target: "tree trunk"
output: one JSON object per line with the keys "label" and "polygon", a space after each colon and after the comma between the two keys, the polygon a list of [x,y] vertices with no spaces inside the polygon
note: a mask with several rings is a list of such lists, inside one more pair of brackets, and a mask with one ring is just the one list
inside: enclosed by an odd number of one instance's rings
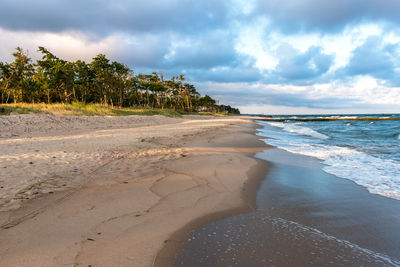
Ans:
{"label": "tree trunk", "polygon": [[18,98],[19,102],[21,102],[22,104],[23,100],[23,93],[22,86],[19,90],[19,94]]}

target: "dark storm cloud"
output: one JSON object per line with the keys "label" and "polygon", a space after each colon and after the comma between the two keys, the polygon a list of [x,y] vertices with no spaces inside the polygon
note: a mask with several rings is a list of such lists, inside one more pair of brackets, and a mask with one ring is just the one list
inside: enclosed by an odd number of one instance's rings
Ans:
{"label": "dark storm cloud", "polygon": [[167,34],[150,34],[142,33],[134,36],[126,36],[127,40],[123,39],[116,43],[112,50],[110,56],[114,59],[125,64],[134,69],[138,67],[143,68],[159,68],[162,59],[169,51],[169,45],[168,45],[171,41],[171,37]]}
{"label": "dark storm cloud", "polygon": [[370,37],[364,44],[356,48],[348,64],[344,69],[345,74],[350,76],[359,75],[370,75],[376,78],[385,79],[389,80],[395,78],[396,75],[394,71],[395,65],[397,58],[393,56],[397,47],[398,50],[399,46],[397,45],[382,45],[382,40],[378,37]]}
{"label": "dark storm cloud", "polygon": [[215,31],[205,31],[197,36],[186,38],[183,36],[174,38],[171,43],[173,53],[162,60],[162,66],[166,67],[170,67],[172,66],[186,68],[208,69],[214,67],[232,65],[238,57],[234,48],[234,38],[230,32],[217,30]]}
{"label": "dark storm cloud", "polygon": [[132,67],[145,68],[152,68],[157,70],[168,69],[194,70],[202,73],[209,70],[214,67],[236,67],[236,65],[241,63],[237,54],[234,48],[233,36],[228,32],[218,31],[205,31],[199,36],[189,36],[164,33],[156,34],[149,34],[143,33],[132,36],[126,36],[127,40],[122,40],[115,48],[112,56],[117,59]]}
{"label": "dark storm cloud", "polygon": [[194,1],[186,0],[162,0],[158,1],[138,0],[133,1],[123,0],[56,0],[52,1],[48,0],[31,1],[25,0],[3,0],[0,9],[0,27],[13,30],[24,30],[56,32],[70,30],[85,31],[100,35],[105,35],[111,32],[163,31],[165,30],[192,31],[218,27],[226,21],[228,5],[225,1],[211,0]]}
{"label": "dark storm cloud", "polygon": [[[3,0],[0,9],[0,26],[7,29],[57,32],[67,30],[85,31],[103,35],[118,31],[128,32],[173,30],[193,33],[199,30],[228,26],[232,19],[232,10],[238,9],[233,1],[213,0],[203,0],[199,1],[187,0],[162,0],[158,1],[144,0],[131,1],[127,0],[42,0],[35,1],[21,0]],[[310,31],[329,31],[341,29],[346,25],[363,21],[387,21],[400,24],[400,1],[396,0],[304,0],[267,0],[258,0],[253,14],[268,17],[275,26],[287,32]],[[245,16],[238,14],[242,22],[251,18],[252,14]]]}
{"label": "dark storm cloud", "polygon": [[328,71],[333,61],[333,56],[331,55],[324,54],[321,52],[321,48],[313,46],[309,48],[306,52],[302,53],[291,46],[287,44],[284,44],[279,47],[277,51],[279,60],[279,63],[274,74],[272,75],[278,75],[285,82],[293,80],[294,81],[298,80],[313,79],[322,75]]}
{"label": "dark storm cloud", "polygon": [[300,0],[288,0],[284,1],[278,0],[267,0],[269,1],[258,0],[257,5],[258,14],[266,15],[270,17],[274,25],[285,32],[314,31],[319,31],[324,32],[341,30],[345,26],[349,24],[365,21],[383,21],[392,22],[396,24],[400,24],[400,1],[396,0]]}
{"label": "dark storm cloud", "polygon": [[255,68],[242,66],[236,67],[228,67],[216,68],[213,70],[202,71],[200,70],[194,70],[190,71],[188,77],[192,77],[190,78],[197,81],[210,81],[219,83],[230,82],[253,82],[260,81],[263,77],[259,70]]}
{"label": "dark storm cloud", "polygon": [[226,24],[230,11],[229,3],[221,0],[204,0],[200,1],[182,0],[162,0],[158,1],[138,0],[133,1],[123,0],[110,1],[102,0],[98,1],[92,0],[85,1],[71,0],[54,0],[25,1],[3,0],[0,10],[0,28],[12,30],[55,32],[61,32],[70,30],[84,33],[86,38],[94,41],[110,35],[116,35],[120,38],[110,50],[109,56],[133,68],[152,68],[156,70],[184,68],[207,69],[218,66],[226,66],[233,63],[236,59],[233,37]]}
{"label": "dark storm cloud", "polygon": [[[214,68],[209,69],[199,68],[189,68],[181,67],[177,66],[171,67],[160,66],[156,68],[152,68],[140,67],[135,69],[136,72],[149,73],[153,71],[162,72],[166,77],[170,77],[174,75],[181,74],[185,74],[186,79],[197,84],[207,82],[211,82],[215,85],[219,83],[249,83],[261,81],[263,78],[263,76],[259,69],[246,65],[242,65],[240,61],[236,61],[229,66],[222,66]],[[226,92],[230,91],[230,87]]]}

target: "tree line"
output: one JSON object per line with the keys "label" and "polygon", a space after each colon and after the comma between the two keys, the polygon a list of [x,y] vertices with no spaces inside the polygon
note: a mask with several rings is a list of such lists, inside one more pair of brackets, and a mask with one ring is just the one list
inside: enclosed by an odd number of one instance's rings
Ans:
{"label": "tree line", "polygon": [[193,84],[186,82],[184,75],[174,76],[170,79],[166,79],[162,73],[140,74],[135,75],[133,71],[125,65],[115,61],[111,61],[103,54],[96,55],[89,64],[80,60],[73,62],[67,61],[59,58],[44,47],[39,47],[38,50],[43,57],[34,64],[23,49],[18,46],[13,54],[14,61],[10,63],[0,62],[0,100],[2,104],[11,103],[69,103],[73,102],[92,103],[99,103],[107,105],[123,107],[131,107],[136,106],[140,107],[165,108],[187,112],[197,112],[201,111],[212,112],[222,112],[239,114],[239,110],[228,105],[219,105],[217,101],[207,95],[202,97],[198,92]]}

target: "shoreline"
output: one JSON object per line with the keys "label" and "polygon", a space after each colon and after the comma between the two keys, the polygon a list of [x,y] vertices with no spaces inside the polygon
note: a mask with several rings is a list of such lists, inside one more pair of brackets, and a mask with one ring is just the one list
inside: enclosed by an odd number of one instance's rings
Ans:
{"label": "shoreline", "polygon": [[[84,128],[69,132],[56,128],[49,134],[32,131],[21,131],[20,137],[2,139],[3,155],[13,154],[15,166],[7,165],[7,169],[11,175],[13,170],[40,167],[45,171],[64,172],[48,176],[51,180],[42,182],[39,197],[23,202],[22,208],[1,212],[0,247],[1,264],[23,266],[56,265],[87,265],[106,266],[111,264],[145,266],[153,264],[156,256],[166,242],[168,246],[174,243],[165,241],[174,233],[192,221],[206,216],[208,220],[254,209],[256,187],[264,176],[267,165],[252,155],[269,147],[254,134],[256,125],[252,118],[242,117],[217,118],[189,116],[183,119],[173,119],[156,116],[146,118],[134,128],[114,126],[109,130]],[[51,161],[54,151],[64,151],[60,160]],[[76,182],[57,191],[60,181]],[[100,153],[94,161],[90,161],[94,150]],[[94,120],[116,120],[113,118],[94,118]],[[19,155],[20,151],[29,155],[27,159]],[[65,117],[50,117],[50,119],[68,119]],[[28,159],[35,164],[26,164]],[[248,180],[252,176],[260,178]]]}
{"label": "shoreline", "polygon": [[176,266],[211,266],[244,265],[257,266],[274,265],[283,266],[302,265],[306,266],[335,265],[399,266],[400,215],[399,201],[370,193],[363,187],[350,180],[341,178],[322,171],[322,164],[315,158],[291,153],[274,147],[258,154],[258,158],[270,162],[271,166],[257,193],[258,209],[249,213],[236,215],[206,224],[192,232],[177,256]]}
{"label": "shoreline", "polygon": [[[259,188],[263,179],[265,179],[270,163],[264,160],[255,158],[257,162],[257,165],[248,170],[247,173],[248,179],[243,185],[241,196],[243,202],[241,206],[227,210],[224,210],[202,216],[191,221],[175,232],[167,239],[165,244],[157,254],[153,262],[152,266],[156,267],[161,266],[173,266],[175,258],[187,239],[191,232],[202,226],[211,222],[217,221],[232,216],[253,211],[257,209],[257,191]],[[270,149],[268,145],[265,149]]]}
{"label": "shoreline", "polygon": [[[323,164],[316,158],[292,153],[273,146],[270,150],[260,153],[260,157],[272,163],[273,168],[260,188],[262,194],[258,195],[259,210],[267,213],[272,217],[276,217],[295,222],[311,229],[316,229],[325,235],[355,246],[361,251],[366,252],[369,256],[374,255],[399,265],[400,239],[400,204],[399,200],[371,193],[363,186],[358,184],[351,180],[328,173],[323,170]],[[286,195],[286,200],[280,201],[277,196]],[[317,192],[314,188],[318,188]]]}

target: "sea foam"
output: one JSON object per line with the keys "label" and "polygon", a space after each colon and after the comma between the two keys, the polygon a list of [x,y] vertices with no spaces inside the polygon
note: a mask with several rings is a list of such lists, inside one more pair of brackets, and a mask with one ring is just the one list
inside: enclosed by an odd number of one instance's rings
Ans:
{"label": "sea foam", "polygon": [[288,124],[277,122],[269,122],[268,124],[272,126],[278,127],[283,129],[288,132],[295,133],[299,134],[313,137],[321,139],[328,139],[329,137],[323,134],[313,130],[307,127],[300,126],[299,124]]}
{"label": "sea foam", "polygon": [[400,166],[399,162],[389,159],[385,159],[348,147],[330,145],[316,142],[301,137],[301,135],[306,135],[322,139],[327,139],[319,135],[326,136],[306,127],[295,126],[292,124],[277,123],[262,123],[261,124],[274,126],[282,129],[291,134],[287,134],[272,129],[268,129],[268,126],[260,131],[259,135],[270,138],[263,140],[267,143],[292,153],[300,154],[320,159],[324,165],[323,170],[328,173],[344,178],[352,180],[358,184],[364,186],[372,193],[400,200]]}

